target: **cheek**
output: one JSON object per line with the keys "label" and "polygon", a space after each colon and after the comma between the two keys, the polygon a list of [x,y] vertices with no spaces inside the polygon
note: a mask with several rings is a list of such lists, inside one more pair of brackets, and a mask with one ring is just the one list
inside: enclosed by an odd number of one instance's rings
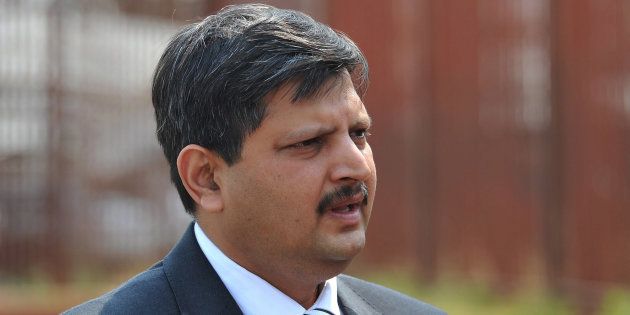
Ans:
{"label": "cheek", "polygon": [[234,188],[229,195],[233,205],[243,211],[248,211],[244,214],[249,217],[255,217],[259,224],[268,223],[271,227],[279,221],[286,223],[301,224],[316,218],[316,207],[321,196],[322,176],[313,165],[307,165],[300,163],[275,160],[257,164],[262,167],[244,169],[236,174],[231,186]]}
{"label": "cheek", "polygon": [[309,209],[315,213],[315,209],[321,197],[323,182],[323,175],[317,165],[313,163],[290,161],[277,161],[268,165],[265,169],[264,178],[267,183],[272,189],[268,192],[269,197],[284,205],[288,209],[282,209],[289,213],[294,213],[298,216],[304,216]]}

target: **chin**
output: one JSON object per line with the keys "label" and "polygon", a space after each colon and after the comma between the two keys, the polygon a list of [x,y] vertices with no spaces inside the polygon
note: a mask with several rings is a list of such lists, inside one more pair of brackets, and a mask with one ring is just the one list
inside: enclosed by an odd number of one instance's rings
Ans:
{"label": "chin", "polygon": [[329,244],[329,245],[326,251],[326,257],[330,260],[340,262],[346,262],[347,265],[353,258],[361,252],[365,245],[365,237],[364,233],[355,233],[361,235],[347,235],[334,240],[334,244]]}

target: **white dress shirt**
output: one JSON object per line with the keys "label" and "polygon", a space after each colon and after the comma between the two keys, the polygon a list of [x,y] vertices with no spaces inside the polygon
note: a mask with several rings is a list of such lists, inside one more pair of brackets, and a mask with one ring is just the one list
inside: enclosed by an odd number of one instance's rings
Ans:
{"label": "white dress shirt", "polygon": [[[245,315],[302,315],[308,310],[266,281],[242,267],[228,257],[209,239],[196,222],[194,228],[195,237],[204,254],[221,279],[240,308]],[[335,315],[341,315],[337,299],[337,279],[335,277],[326,281],[315,303],[308,311],[318,308],[323,309]]]}

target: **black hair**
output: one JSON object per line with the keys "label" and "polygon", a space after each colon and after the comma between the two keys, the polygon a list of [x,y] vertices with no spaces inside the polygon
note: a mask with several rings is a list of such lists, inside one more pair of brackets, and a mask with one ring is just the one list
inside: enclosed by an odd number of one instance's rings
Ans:
{"label": "black hair", "polygon": [[185,189],[179,176],[176,163],[179,153],[186,145],[197,144],[217,153],[229,166],[239,161],[244,139],[261,125],[266,113],[264,97],[290,81],[297,82],[292,102],[310,97],[319,91],[327,80],[348,70],[359,95],[363,95],[367,87],[368,77],[367,61],[357,46],[346,36],[300,12],[275,8],[267,5],[249,4],[229,6],[197,23],[185,27],[177,33],[168,45],[156,68],[153,80],[152,97],[157,125],[157,137],[170,166],[170,174],[187,212],[194,215],[196,205]]}

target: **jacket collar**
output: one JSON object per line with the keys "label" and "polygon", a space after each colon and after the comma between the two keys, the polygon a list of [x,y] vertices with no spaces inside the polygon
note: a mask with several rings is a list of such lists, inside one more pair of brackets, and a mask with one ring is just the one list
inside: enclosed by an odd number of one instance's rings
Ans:
{"label": "jacket collar", "polygon": [[194,223],[191,223],[179,242],[164,259],[163,268],[178,305],[181,314],[243,314],[217,274],[203,254],[195,238],[193,229]]}
{"label": "jacket collar", "polygon": [[363,298],[353,290],[351,286],[346,281],[347,276],[341,275],[337,276],[338,282],[338,294],[339,306],[342,314],[347,315],[380,314],[382,313],[378,311]]}
{"label": "jacket collar", "polygon": [[[189,226],[179,242],[164,259],[163,264],[164,271],[176,299],[181,314],[213,314],[242,315],[242,312],[217,274],[205,257],[194,236],[194,221]],[[344,278],[342,274],[338,278],[338,299],[340,308],[343,315],[376,314],[380,314],[347,284]]]}

